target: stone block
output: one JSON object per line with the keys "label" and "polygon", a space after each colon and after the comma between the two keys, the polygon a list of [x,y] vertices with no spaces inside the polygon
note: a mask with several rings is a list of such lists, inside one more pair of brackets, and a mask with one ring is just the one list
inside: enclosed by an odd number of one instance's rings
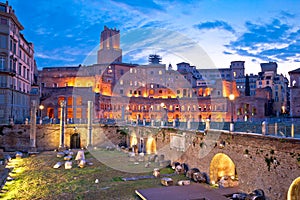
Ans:
{"label": "stone block", "polygon": [[173,184],[173,179],[168,177],[165,177],[161,179],[161,184],[165,186],[172,186]]}

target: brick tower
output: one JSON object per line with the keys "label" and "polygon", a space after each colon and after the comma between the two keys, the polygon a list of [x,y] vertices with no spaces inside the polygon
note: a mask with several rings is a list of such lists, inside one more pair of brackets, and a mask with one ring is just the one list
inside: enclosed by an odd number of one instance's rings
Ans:
{"label": "brick tower", "polygon": [[109,29],[108,27],[104,26],[104,30],[101,32],[100,41],[100,48],[98,51],[97,63],[100,64],[109,64],[115,62],[122,62],[122,51],[120,48],[120,31],[115,29]]}

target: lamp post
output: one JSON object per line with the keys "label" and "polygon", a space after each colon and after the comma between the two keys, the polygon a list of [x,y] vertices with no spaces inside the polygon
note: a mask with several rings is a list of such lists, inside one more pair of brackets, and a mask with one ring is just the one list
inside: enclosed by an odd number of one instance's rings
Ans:
{"label": "lamp post", "polygon": [[42,114],[42,110],[44,109],[44,105],[39,105],[40,115],[40,123],[41,125],[43,121]]}
{"label": "lamp post", "polygon": [[229,97],[229,99],[231,103],[231,117],[230,128],[230,132],[233,132],[234,130],[234,122],[233,117],[234,111],[233,106],[233,102],[235,99],[235,98],[234,94],[230,94]]}

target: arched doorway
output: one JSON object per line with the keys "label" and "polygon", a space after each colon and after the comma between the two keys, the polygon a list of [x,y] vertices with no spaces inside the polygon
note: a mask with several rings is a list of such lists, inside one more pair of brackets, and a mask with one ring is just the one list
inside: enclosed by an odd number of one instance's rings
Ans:
{"label": "arched doorway", "polygon": [[295,179],[292,183],[288,191],[287,200],[296,200],[300,199],[300,177],[299,177]]}
{"label": "arched doorway", "polygon": [[70,142],[70,148],[73,149],[77,149],[81,148],[80,135],[79,133],[75,133],[71,135]]}
{"label": "arched doorway", "polygon": [[50,107],[47,109],[47,116],[50,118],[54,118],[54,108]]}
{"label": "arched doorway", "polygon": [[224,187],[231,187],[236,186],[238,185],[236,169],[234,162],[232,161],[230,157],[225,154],[221,153],[217,153],[213,158],[210,164],[210,170],[209,174],[211,183],[214,184],[218,184],[223,186]]}
{"label": "arched doorway", "polygon": [[149,154],[156,154],[156,141],[152,136],[148,136],[146,144],[146,153]]}

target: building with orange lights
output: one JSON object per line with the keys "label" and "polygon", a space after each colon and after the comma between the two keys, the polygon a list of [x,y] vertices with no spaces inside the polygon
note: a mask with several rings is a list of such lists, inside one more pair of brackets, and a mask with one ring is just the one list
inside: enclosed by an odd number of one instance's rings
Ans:
{"label": "building with orange lights", "polygon": [[[149,55],[149,64],[145,65],[130,64],[122,63],[122,57],[121,53],[119,31],[105,27],[100,39],[100,48],[98,52],[98,63],[90,66],[62,67],[53,67],[43,68],[39,73],[39,82],[42,94],[41,102],[45,107],[42,114],[52,119],[59,119],[61,110],[59,101],[65,100],[67,117],[69,122],[85,122],[86,118],[87,101],[94,101],[94,121],[100,121],[104,119],[110,119],[140,123],[150,123],[164,121],[171,123],[176,121],[189,122],[201,122],[209,119],[215,121],[230,121],[232,113],[234,120],[248,120],[265,118],[265,105],[268,99],[263,96],[258,97],[254,96],[249,97],[241,95],[237,87],[237,83],[232,77],[244,77],[244,61],[233,61],[229,69],[200,69],[183,62],[177,64],[177,70],[160,63],[161,58],[157,55]],[[232,103],[229,99],[229,94],[233,94],[235,98]]]}

